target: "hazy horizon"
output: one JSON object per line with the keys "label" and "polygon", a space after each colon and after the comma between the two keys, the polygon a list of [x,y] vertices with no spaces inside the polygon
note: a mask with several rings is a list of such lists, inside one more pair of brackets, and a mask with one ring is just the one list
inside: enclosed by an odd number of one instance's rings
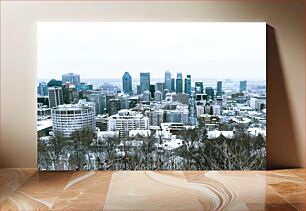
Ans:
{"label": "hazy horizon", "polygon": [[[266,81],[266,79],[256,78],[204,78],[206,79],[198,78],[191,78],[191,81],[195,82],[196,81],[224,81],[228,80],[233,81],[240,81],[244,80],[249,81]],[[81,82],[85,81],[94,80],[112,80],[120,81],[123,79],[121,78],[82,78],[82,75],[81,78]],[[62,79],[61,77],[54,77],[52,78],[37,78],[38,81],[45,81],[53,79],[59,80],[63,80]],[[164,78],[150,78],[151,81],[157,81],[164,82]],[[132,81],[140,81],[140,78],[133,78],[132,76]],[[77,74],[76,72],[75,74]]]}
{"label": "hazy horizon", "polygon": [[227,79],[236,80],[240,79],[253,80],[266,80],[266,24],[262,22],[246,22],[242,23],[236,22],[149,22],[39,22],[37,26],[37,56],[38,78],[44,79],[51,78],[60,79],[62,74],[70,72],[81,75],[81,79],[120,79],[125,71],[129,72],[134,80],[139,80],[139,72],[150,72],[152,79],[160,79],[164,77],[164,71],[169,70],[176,79],[176,72],[182,72],[184,77],[189,73],[194,80],[211,79]]}

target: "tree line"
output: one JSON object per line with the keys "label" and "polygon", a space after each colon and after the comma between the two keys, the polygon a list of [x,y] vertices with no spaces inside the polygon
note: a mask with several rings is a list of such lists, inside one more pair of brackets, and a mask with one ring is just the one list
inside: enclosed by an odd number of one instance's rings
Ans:
{"label": "tree line", "polygon": [[179,131],[176,136],[183,141],[180,146],[172,150],[168,150],[163,147],[162,137],[158,136],[153,132],[148,137],[137,136],[132,138],[106,137],[102,139],[98,137],[91,130],[83,129],[72,133],[71,137],[67,138],[60,133],[47,139],[38,138],[38,168],[42,170],[143,170],[264,170],[266,167],[265,138],[260,134],[253,136],[247,134],[243,128],[235,133],[233,138],[228,138],[222,135],[213,139],[208,139],[207,132],[204,125],[200,126],[192,130]]}

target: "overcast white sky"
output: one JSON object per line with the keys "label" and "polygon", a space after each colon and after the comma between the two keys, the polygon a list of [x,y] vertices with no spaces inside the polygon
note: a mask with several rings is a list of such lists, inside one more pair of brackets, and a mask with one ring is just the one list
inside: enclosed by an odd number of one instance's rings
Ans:
{"label": "overcast white sky", "polygon": [[174,75],[178,72],[182,72],[184,78],[188,73],[195,79],[215,78],[266,79],[266,23],[260,22],[231,23],[195,22],[39,22],[37,26],[38,79],[60,78],[63,73],[72,72],[80,74],[82,78],[97,78],[101,79],[116,78],[120,79],[125,71],[129,71],[133,78],[139,78],[139,72],[151,72],[151,78],[164,78],[164,73],[167,69]]}

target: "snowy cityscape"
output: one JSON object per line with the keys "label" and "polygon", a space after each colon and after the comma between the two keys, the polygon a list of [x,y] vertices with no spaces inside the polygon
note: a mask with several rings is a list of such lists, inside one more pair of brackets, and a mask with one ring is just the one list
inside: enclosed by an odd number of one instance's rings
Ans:
{"label": "snowy cityscape", "polygon": [[266,81],[251,79],[198,79],[196,75],[190,75],[186,72],[165,71],[163,76],[159,79],[152,79],[149,72],[140,72],[139,76],[122,71],[122,78],[109,80],[105,79],[83,79],[81,74],[71,73],[65,73],[61,75],[54,75],[53,79],[38,80],[37,93],[37,115],[38,169],[43,170],[192,170],[264,170],[266,165]]}

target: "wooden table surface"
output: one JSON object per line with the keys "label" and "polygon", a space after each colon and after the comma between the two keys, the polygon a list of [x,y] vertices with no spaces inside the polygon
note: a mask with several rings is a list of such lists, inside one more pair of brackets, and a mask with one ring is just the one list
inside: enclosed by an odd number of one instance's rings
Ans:
{"label": "wooden table surface", "polygon": [[1,189],[1,210],[102,210],[278,210],[305,210],[305,169],[292,169],[265,171],[112,171],[84,171],[40,172],[35,169],[0,169]]}

